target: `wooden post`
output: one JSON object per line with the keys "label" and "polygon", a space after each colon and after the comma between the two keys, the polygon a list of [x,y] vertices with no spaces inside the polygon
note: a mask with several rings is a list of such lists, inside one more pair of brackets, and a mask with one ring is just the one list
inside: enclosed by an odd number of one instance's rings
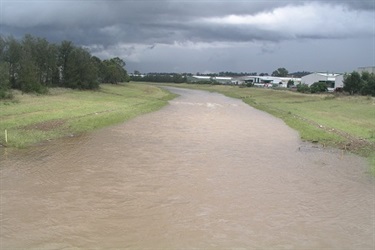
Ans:
{"label": "wooden post", "polygon": [[7,130],[5,128],[5,142],[8,143],[8,139]]}

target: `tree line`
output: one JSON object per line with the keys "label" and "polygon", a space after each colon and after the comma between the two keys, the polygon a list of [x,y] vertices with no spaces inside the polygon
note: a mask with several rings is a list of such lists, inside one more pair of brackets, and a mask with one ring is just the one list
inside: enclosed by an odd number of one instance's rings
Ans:
{"label": "tree line", "polygon": [[272,72],[271,76],[280,77],[285,77],[292,76],[290,77],[300,78],[306,75],[311,74],[311,72],[303,71],[299,71],[291,73],[286,69],[284,68],[279,68]]}
{"label": "tree line", "polygon": [[97,89],[101,83],[116,83],[129,80],[125,67],[125,63],[121,58],[117,57],[102,61],[99,57],[93,56],[85,49],[75,45],[70,41],[63,41],[58,44],[50,43],[46,39],[32,36],[28,34],[24,36],[20,41],[11,36],[7,37],[0,36],[0,98],[4,98],[9,97],[9,89],[17,89],[23,92],[30,92],[43,93],[47,92],[49,87],[63,87],[77,89]]}
{"label": "tree line", "polygon": [[[251,76],[257,76],[258,74],[257,72],[239,72],[241,73],[236,72],[226,71],[227,72],[211,73],[205,74],[197,72],[198,77],[199,76],[208,76],[215,77],[219,76],[230,77]],[[272,72],[271,76],[280,77],[285,77],[292,76],[297,78],[301,78],[301,77],[309,74],[312,72],[303,71],[299,71],[291,73],[285,68],[278,68]],[[269,76],[269,74],[267,73],[261,72],[263,73],[259,73],[259,77],[260,76]]]}

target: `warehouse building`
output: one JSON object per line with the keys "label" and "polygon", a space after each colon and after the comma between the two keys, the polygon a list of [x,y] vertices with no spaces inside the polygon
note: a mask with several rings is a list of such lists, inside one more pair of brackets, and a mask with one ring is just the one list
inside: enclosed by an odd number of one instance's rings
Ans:
{"label": "warehouse building", "polygon": [[343,74],[333,73],[321,73],[317,72],[302,77],[301,79],[301,83],[310,86],[314,83],[317,82],[325,82],[329,91],[334,91],[335,89],[342,88],[343,86]]}
{"label": "warehouse building", "polygon": [[232,84],[232,77],[228,77],[210,76],[202,76],[194,75],[188,77],[187,80],[190,83],[209,82],[221,84]]}
{"label": "warehouse building", "polygon": [[285,89],[288,85],[288,82],[291,81],[296,85],[300,83],[301,82],[301,78],[289,77],[284,77],[264,76],[242,76],[244,77],[240,77],[236,78],[236,82],[239,84],[243,84],[250,83],[254,84],[254,86],[263,87],[272,87],[276,85],[279,87],[285,87]]}

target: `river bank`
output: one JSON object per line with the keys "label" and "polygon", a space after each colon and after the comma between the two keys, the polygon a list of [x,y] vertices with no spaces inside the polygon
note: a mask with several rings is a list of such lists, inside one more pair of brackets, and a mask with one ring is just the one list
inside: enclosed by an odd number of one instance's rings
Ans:
{"label": "river bank", "polygon": [[[125,121],[141,114],[158,110],[176,96],[162,89],[160,84],[155,85],[135,83],[116,85],[102,85],[100,91],[81,91],[65,89],[51,89],[50,95],[40,96],[16,93],[13,101],[0,101],[0,146],[22,148],[37,143],[62,137],[75,135]],[[370,163],[370,171],[375,176],[375,98],[327,95],[308,95],[287,91],[253,88],[242,88],[230,86],[221,86],[182,84],[172,84],[171,86],[197,89],[218,92],[230,97],[241,99],[246,103],[256,108],[267,112],[281,119],[289,126],[298,131],[301,138],[306,141],[340,149],[344,152],[351,152],[367,158]],[[7,138],[5,138],[5,130],[7,130]]]}
{"label": "river bank", "polygon": [[320,144],[324,147],[332,147],[340,149],[344,152],[351,152],[368,159],[370,166],[370,171],[375,176],[375,98],[371,97],[334,95],[334,94],[319,95],[303,94],[295,92],[257,88],[240,88],[236,86],[212,85],[182,84],[170,84],[169,86],[197,89],[221,93],[227,96],[240,99],[247,104],[260,110],[264,111],[282,119],[289,126],[298,131],[302,140]]}
{"label": "river bank", "polygon": [[[72,136],[128,120],[142,114],[157,110],[167,104],[169,100],[176,96],[157,87],[148,85],[127,83],[115,85],[103,84],[98,91],[82,91],[59,88],[51,89],[49,95],[38,95],[22,94],[19,92],[14,92],[15,98],[10,101],[0,101],[0,145],[10,147],[23,148],[44,141],[67,136]],[[5,137],[5,129],[8,133]]]}

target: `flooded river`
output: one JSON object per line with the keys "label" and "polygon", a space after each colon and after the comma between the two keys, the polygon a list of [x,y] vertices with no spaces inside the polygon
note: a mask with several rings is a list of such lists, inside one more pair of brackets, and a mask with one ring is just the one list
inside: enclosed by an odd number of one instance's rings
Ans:
{"label": "flooded river", "polygon": [[58,140],[24,150],[0,149],[1,193],[0,249],[32,248],[43,249],[106,249],[110,248],[165,249],[197,248],[212,249],[242,248],[251,249],[375,249],[375,181],[366,173],[368,168],[364,159],[331,150],[323,150],[313,145],[301,142],[297,133],[288,127],[280,120],[250,107],[239,100],[228,98],[218,94],[191,90],[170,89],[181,95],[160,111],[142,116],[123,124],[104,129],[88,135]]}

